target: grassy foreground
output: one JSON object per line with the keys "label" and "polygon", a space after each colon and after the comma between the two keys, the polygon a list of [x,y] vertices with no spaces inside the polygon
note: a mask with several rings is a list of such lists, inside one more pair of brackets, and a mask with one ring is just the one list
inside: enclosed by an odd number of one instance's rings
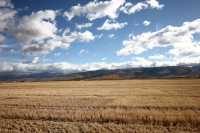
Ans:
{"label": "grassy foreground", "polygon": [[0,83],[0,132],[6,133],[7,132],[20,133],[39,132],[66,133],[64,132],[76,133],[95,132],[102,133],[111,132],[150,133],[154,132],[159,133],[166,133],[170,132],[177,133],[200,133],[200,80],[196,79],[192,79],[190,80],[129,80],[97,81],[68,81],[42,82],[20,83]]}

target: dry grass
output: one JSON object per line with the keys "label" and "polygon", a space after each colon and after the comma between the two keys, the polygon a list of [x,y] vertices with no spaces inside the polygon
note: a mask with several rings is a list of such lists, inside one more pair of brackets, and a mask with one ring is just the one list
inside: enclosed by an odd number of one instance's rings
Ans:
{"label": "dry grass", "polygon": [[155,132],[159,133],[174,132],[180,133],[178,132],[188,133],[192,132],[196,133],[200,132],[200,80],[196,80],[149,80],[99,81],[74,81],[66,82],[62,81],[52,82],[12,83],[0,83],[0,132],[69,132],[73,133],[80,132],[128,132],[145,133]]}

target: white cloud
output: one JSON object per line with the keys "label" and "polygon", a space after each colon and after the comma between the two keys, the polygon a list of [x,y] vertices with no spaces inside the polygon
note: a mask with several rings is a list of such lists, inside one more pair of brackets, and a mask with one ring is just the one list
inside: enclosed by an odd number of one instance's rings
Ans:
{"label": "white cloud", "polygon": [[[108,64],[100,62],[89,64],[78,65],[67,63],[43,64],[39,64],[39,57],[34,58],[31,64],[15,63],[4,63],[0,65],[0,71],[8,70],[9,71],[17,69],[20,70],[41,70],[56,69],[69,71],[73,66],[75,70],[93,70],[103,68],[113,69],[114,68],[119,68],[127,66],[150,66],[156,62],[157,65],[173,65],[181,63],[199,63],[200,59],[200,42],[195,39],[194,35],[200,33],[200,18],[191,22],[187,22],[180,26],[168,26],[156,32],[148,32],[135,36],[133,33],[128,40],[123,41],[124,47],[116,53],[121,56],[133,54],[140,54],[151,49],[158,48],[169,47],[170,49],[167,53],[167,58],[163,55],[155,55],[151,56],[147,59],[139,57],[130,62],[116,63],[112,63]],[[11,33],[19,42],[23,52],[30,53],[48,53],[58,48],[68,48],[75,42],[88,42],[93,40],[96,38],[100,38],[104,35],[102,34],[95,36],[93,33],[87,30],[83,32],[71,31],[67,28],[63,31],[57,27],[56,18],[59,12],[52,10],[46,10],[34,12],[30,15],[19,17],[21,16],[16,17],[17,12],[14,8],[10,0],[0,0],[0,33]],[[162,9],[165,5],[160,4],[158,0],[148,0],[134,4],[127,2],[124,0],[115,0],[99,1],[95,0],[83,6],[79,5],[73,6],[69,12],[65,12],[65,16],[70,20],[76,16],[84,16],[90,20],[94,20],[99,18],[108,17],[102,26],[98,27],[98,30],[115,30],[124,28],[129,23],[120,23],[115,20],[110,20],[118,17],[120,10],[127,14],[131,14],[148,9]],[[77,25],[75,26],[80,29],[91,27],[93,23],[86,23]],[[6,38],[5,34],[0,34],[0,44],[5,42]],[[144,21],[144,25],[148,26],[151,23],[148,21]],[[111,34],[107,37],[113,38],[115,34]],[[9,49],[11,48],[6,46],[1,48]],[[85,52],[83,48],[80,52],[80,54]]]}
{"label": "white cloud", "polygon": [[158,0],[145,0],[147,1],[140,2],[136,4],[135,5],[129,2],[127,2],[123,7],[122,6],[120,10],[127,14],[136,14],[134,13],[139,12],[146,9],[158,9],[158,10],[163,8],[165,6],[162,4],[160,4]]}
{"label": "white cloud", "polygon": [[161,9],[165,6],[163,4],[159,4],[159,1],[157,0],[148,0],[146,1],[150,6],[152,8]]}
{"label": "white cloud", "polygon": [[2,62],[0,65],[0,72],[5,72],[10,71],[8,72],[13,71],[14,71],[14,65],[13,67],[12,63],[10,63]]}
{"label": "white cloud", "polygon": [[103,69],[112,69],[125,68],[133,65],[134,63],[127,62],[121,63],[112,63],[98,62],[86,64],[73,64],[65,62],[58,63],[44,64],[37,64],[29,63],[31,64],[21,63],[10,63],[4,62],[0,64],[0,72],[20,72],[18,73],[24,72],[28,72],[32,73],[39,72],[47,72],[45,71],[52,72],[58,72],[69,73],[83,71],[89,71]]}
{"label": "white cloud", "polygon": [[52,10],[47,10],[43,11],[39,11],[35,13],[33,13],[29,16],[25,16],[20,20],[19,24],[14,25],[13,29],[11,29],[11,31],[16,38],[26,44],[31,44],[32,42],[39,41],[43,39],[52,38],[50,37],[55,37],[56,32],[57,34],[57,29],[55,20],[56,16],[56,12]]}
{"label": "white cloud", "polygon": [[68,18],[68,20],[70,20],[76,16],[86,16],[90,21],[101,18],[105,17],[109,17],[111,19],[116,19],[119,15],[120,11],[122,11],[127,14],[133,14],[140,11],[147,9],[156,9],[158,10],[163,8],[165,6],[162,4],[160,4],[158,0],[148,0],[135,4],[135,5],[129,2],[126,2],[126,0],[113,0],[101,1],[95,0],[90,2],[85,5],[82,5],[78,4],[74,6],[69,10],[71,11],[66,11],[64,12],[64,16]]}
{"label": "white cloud", "polygon": [[9,8],[5,8],[1,9],[0,7],[0,31],[6,31],[8,27],[8,24],[12,22],[14,17],[15,16],[17,12],[14,10]]}
{"label": "white cloud", "polygon": [[6,38],[2,35],[0,33],[0,44],[3,44]]}
{"label": "white cloud", "polygon": [[64,12],[64,16],[65,16],[70,20],[76,16],[82,16],[82,15],[87,17],[91,21],[99,18],[108,17],[112,19],[114,19],[118,17],[118,11],[121,6],[125,3],[125,0],[117,0],[103,1],[99,1],[95,0],[90,2],[85,5],[81,6],[80,4],[77,5],[72,7],[68,13],[68,11]]}
{"label": "white cloud", "polygon": [[1,7],[5,8],[5,7],[9,8],[13,8],[13,6],[11,2],[11,0],[0,0],[0,9]]}
{"label": "white cloud", "polygon": [[69,48],[73,43],[77,41],[82,42],[87,42],[91,41],[95,39],[95,37],[90,31],[86,31],[84,32],[72,32],[65,34],[64,34],[61,36],[55,35],[55,37],[48,39],[40,40],[42,41],[38,41],[35,43],[30,44],[32,45],[26,45],[23,47],[23,51],[29,53],[43,53],[45,54],[50,52],[57,48]]}
{"label": "white cloud", "polygon": [[36,64],[39,63],[40,58],[38,57],[34,57],[32,61],[32,64]]}
{"label": "white cloud", "polygon": [[45,64],[37,63],[38,64],[32,63],[28,63],[30,64],[24,63],[14,63],[2,62],[0,65],[0,72],[19,72],[21,75],[21,72],[28,72],[32,73],[45,72],[57,72],[68,73],[84,71],[90,71],[102,69],[110,69],[108,70],[115,69],[129,68],[144,67],[153,67],[158,66],[156,67],[165,66],[173,66],[183,64],[185,64],[200,63],[200,56],[194,58],[186,57],[185,57],[177,59],[173,58],[165,60],[145,59],[147,58],[140,57],[136,57],[131,61],[117,63],[113,62],[107,62],[109,63],[104,62],[106,59],[107,58],[102,58],[102,60],[103,62],[98,62],[83,64],[74,64],[66,62],[54,63],[48,64],[50,63]]}
{"label": "white cloud", "polygon": [[149,21],[145,20],[143,23],[144,26],[148,26],[152,23]]}
{"label": "white cloud", "polygon": [[51,72],[51,71],[55,72],[60,71],[58,72],[68,73],[82,71],[87,71],[103,69],[114,69],[132,67],[136,67],[140,66],[147,67],[152,65],[152,63],[145,60],[144,58],[142,62],[140,61],[143,59],[139,59],[132,62],[115,63],[111,63],[99,62],[87,64],[73,64],[65,62],[60,63],[44,64],[36,64],[30,63],[32,64],[18,63],[1,63],[0,66],[0,72],[4,72],[8,71],[10,72],[14,71],[21,72],[32,72],[30,73],[39,72],[44,72],[46,71]]}
{"label": "white cloud", "polygon": [[137,57],[133,59],[132,62],[134,62],[134,66],[137,67],[149,67],[153,66],[154,62],[153,62],[150,60],[148,60],[142,57]]}
{"label": "white cloud", "polygon": [[148,8],[148,5],[143,2],[140,2],[135,5],[133,5],[133,4],[129,2],[125,4],[120,10],[127,14],[133,14],[142,10]]}
{"label": "white cloud", "polygon": [[108,58],[104,57],[100,59],[103,61],[106,61],[107,59]]}
{"label": "white cloud", "polygon": [[103,33],[100,34],[95,36],[96,38],[101,39],[103,37]]}
{"label": "white cloud", "polygon": [[[59,39],[56,36],[58,30],[56,26],[56,21],[55,21],[57,13],[56,11],[50,10],[43,10],[45,11],[40,11],[33,13],[29,16],[24,16],[20,19],[18,23],[13,24],[9,29],[9,31],[20,43],[24,52],[34,52],[41,51],[46,52],[51,49],[52,51],[53,47],[50,45],[48,45],[54,41],[54,42]],[[59,45],[59,41],[58,44],[54,44],[57,45]]]}
{"label": "white cloud", "polygon": [[91,41],[95,39],[95,36],[93,35],[94,34],[89,31],[84,31],[86,32],[72,32],[72,34],[70,36],[76,40],[79,40],[83,42],[87,42]]}
{"label": "white cloud", "polygon": [[194,41],[194,34],[199,34],[200,32],[200,19],[197,19],[191,22],[186,22],[182,24],[184,25],[178,26],[168,26],[158,31],[154,32],[146,32],[136,36],[132,35],[128,40],[123,41],[124,48],[123,48],[117,52],[117,55],[122,56],[124,56],[132,54],[140,54],[146,51],[154,48],[171,47],[169,54],[173,56],[181,56],[179,57],[191,55],[196,56],[200,56],[200,47],[199,42]]}
{"label": "white cloud", "polygon": [[109,34],[108,37],[110,38],[114,38],[115,36],[115,34]]}
{"label": "white cloud", "polygon": [[82,29],[91,27],[93,24],[94,23],[87,23],[83,24],[76,24],[76,28],[80,30]]}
{"label": "white cloud", "polygon": [[118,22],[107,19],[102,26],[97,28],[99,30],[116,30],[121,29],[128,25],[128,23],[126,22],[122,23],[118,23]]}
{"label": "white cloud", "polygon": [[66,48],[70,47],[73,42],[78,41],[83,42],[87,42],[91,41],[95,39],[95,37],[90,31],[80,32],[72,32],[67,28],[63,31],[57,28],[56,21],[56,19],[58,12],[53,10],[44,10],[42,11],[35,12],[28,16],[24,16],[20,19],[18,23],[16,23],[12,24],[9,28],[9,32],[19,41],[22,48],[22,51],[26,53],[41,53],[45,54],[50,52],[57,48]]}
{"label": "white cloud", "polygon": [[[10,0],[1,0],[0,3],[0,32],[7,32],[8,27],[9,29],[9,24],[12,23],[13,23],[14,19],[15,16],[17,12],[13,9],[13,6]],[[4,42],[6,39],[6,37],[2,34],[0,34],[0,44],[4,43]]]}
{"label": "white cloud", "polygon": [[156,54],[158,55],[149,56],[149,59],[154,60],[164,60],[165,58],[165,56],[160,54]]}
{"label": "white cloud", "polygon": [[79,53],[80,54],[84,54],[88,53],[88,51],[84,49],[81,49]]}

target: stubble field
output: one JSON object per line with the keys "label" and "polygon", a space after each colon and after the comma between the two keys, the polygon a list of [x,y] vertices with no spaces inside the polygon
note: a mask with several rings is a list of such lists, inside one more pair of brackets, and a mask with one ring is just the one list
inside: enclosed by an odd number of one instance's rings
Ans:
{"label": "stubble field", "polygon": [[67,132],[72,133],[89,133],[93,132],[102,133],[112,132],[121,133],[153,133],[169,133],[200,133],[200,79],[195,79],[181,80],[129,80],[97,81],[62,81],[40,82],[14,83],[0,83],[0,132],[5,133],[24,133],[34,132],[39,133],[47,132],[58,133],[63,133]]}

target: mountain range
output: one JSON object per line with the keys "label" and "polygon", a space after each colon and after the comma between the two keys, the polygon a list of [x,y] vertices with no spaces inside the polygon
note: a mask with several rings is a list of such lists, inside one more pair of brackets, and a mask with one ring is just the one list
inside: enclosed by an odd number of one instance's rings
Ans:
{"label": "mountain range", "polygon": [[59,80],[115,80],[136,79],[161,79],[182,78],[200,78],[200,64],[198,64],[193,65],[189,65],[171,66],[161,67],[131,68],[122,69],[110,70],[105,69],[101,70],[92,71],[76,72],[67,74],[60,72],[48,72],[28,73],[8,72],[0,72],[0,81],[38,81]]}

